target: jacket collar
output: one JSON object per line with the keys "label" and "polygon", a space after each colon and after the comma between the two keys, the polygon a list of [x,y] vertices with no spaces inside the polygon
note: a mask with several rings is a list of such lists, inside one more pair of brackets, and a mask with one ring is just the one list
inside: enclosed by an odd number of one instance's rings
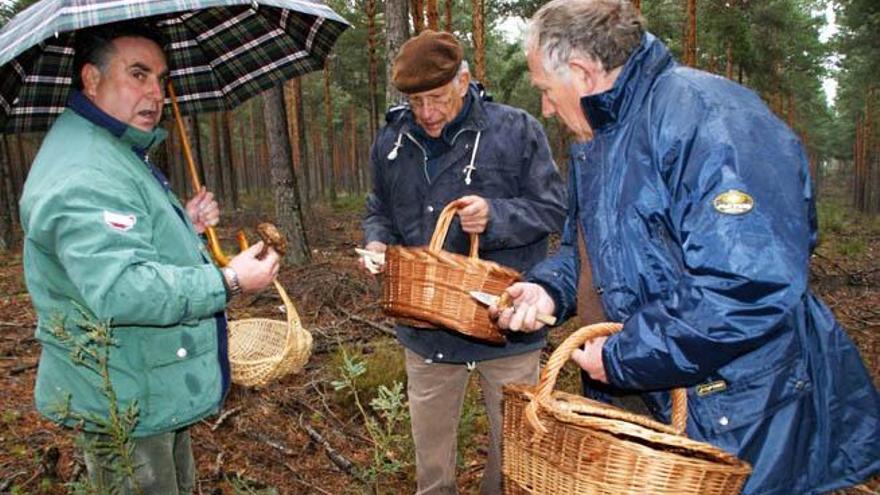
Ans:
{"label": "jacket collar", "polygon": [[147,132],[127,125],[111,116],[99,108],[78,90],[72,90],[67,104],[69,108],[96,126],[106,130],[114,136],[130,146],[133,151],[143,158],[147,152],[162,142],[167,135],[167,131],[159,127]]}
{"label": "jacket collar", "polygon": [[652,86],[657,75],[675,63],[665,45],[650,33],[646,32],[643,36],[639,47],[631,54],[610,90],[599,94],[584,97],[580,100],[582,108],[592,128],[596,131],[600,131],[626,119],[631,113],[639,107]]}

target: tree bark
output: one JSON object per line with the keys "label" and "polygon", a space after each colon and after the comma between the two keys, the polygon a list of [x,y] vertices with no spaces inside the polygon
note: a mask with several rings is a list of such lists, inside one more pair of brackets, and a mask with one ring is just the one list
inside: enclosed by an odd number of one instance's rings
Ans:
{"label": "tree bark", "polygon": [[475,70],[475,75],[477,80],[487,87],[489,86],[486,76],[485,67],[485,49],[484,28],[485,26],[483,17],[484,11],[484,0],[472,0],[472,7],[474,46]]}
{"label": "tree bark", "polygon": [[453,18],[452,14],[453,6],[453,0],[445,0],[445,30],[450,33],[453,32]]}
{"label": "tree bark", "polygon": [[9,179],[9,156],[5,144],[5,140],[0,140],[0,173],[0,253],[12,249],[15,240],[14,229],[15,223],[12,214],[12,203],[11,198],[14,194],[9,186],[11,182]]}
{"label": "tree bark", "polygon": [[439,17],[438,0],[426,0],[426,8],[427,22],[428,28],[437,31],[439,28]]}
{"label": "tree bark", "polygon": [[286,238],[288,247],[285,259],[296,266],[310,261],[310,251],[303,226],[301,204],[296,179],[291,167],[291,149],[282,86],[278,85],[263,94],[263,113],[269,150],[269,163],[275,206],[275,224]]}
{"label": "tree bark", "polygon": [[729,40],[727,40],[726,45],[726,69],[725,74],[727,79],[733,80],[733,57],[732,42]]}
{"label": "tree bark", "polygon": [[405,101],[405,96],[392,85],[392,70],[393,62],[401,46],[409,36],[408,17],[408,0],[385,0],[386,47],[386,105],[390,107],[398,105]]}
{"label": "tree bark", "polygon": [[368,23],[368,99],[369,117],[368,121],[370,137],[374,138],[378,130],[378,103],[377,99],[378,87],[378,65],[376,55],[377,36],[375,19],[376,15],[376,0],[366,0],[365,7]]}
{"label": "tree bark", "polygon": [[224,111],[222,114],[222,138],[226,152],[226,159],[225,164],[227,167],[227,175],[229,186],[229,202],[232,209],[236,209],[239,207],[238,176],[235,157],[235,152],[232,139],[234,122],[234,115],[232,111]]}
{"label": "tree bark", "polygon": [[213,149],[214,162],[211,167],[216,171],[216,187],[214,194],[218,201],[222,204],[227,197],[225,182],[224,172],[226,168],[225,163],[225,157],[229,153],[224,149],[221,137],[220,124],[220,114],[216,112],[211,114],[211,146]]}
{"label": "tree bark", "polygon": [[333,104],[330,83],[331,79],[330,60],[328,59],[324,69],[324,95],[325,121],[326,129],[325,134],[327,138],[326,156],[330,157],[329,178],[329,188],[330,200],[335,203],[337,196],[336,184],[337,180],[337,156],[334,152],[335,139],[334,136],[333,113]]}
{"label": "tree bark", "polygon": [[423,4],[421,0],[410,0],[410,14],[411,14],[414,31],[414,35],[417,35],[423,31],[425,27],[424,20],[424,13]]}
{"label": "tree bark", "polygon": [[697,0],[687,0],[686,6],[687,12],[687,22],[685,30],[685,36],[684,51],[683,55],[685,64],[691,67],[696,67],[697,63],[696,52],[696,15],[697,11],[696,4]]}

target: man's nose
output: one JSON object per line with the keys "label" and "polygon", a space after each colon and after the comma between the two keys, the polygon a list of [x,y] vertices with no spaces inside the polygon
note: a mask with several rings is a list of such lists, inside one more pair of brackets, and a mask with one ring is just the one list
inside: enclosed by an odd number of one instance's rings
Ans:
{"label": "man's nose", "polygon": [[160,81],[158,78],[151,81],[148,89],[148,93],[151,97],[164,100],[164,86],[161,80]]}

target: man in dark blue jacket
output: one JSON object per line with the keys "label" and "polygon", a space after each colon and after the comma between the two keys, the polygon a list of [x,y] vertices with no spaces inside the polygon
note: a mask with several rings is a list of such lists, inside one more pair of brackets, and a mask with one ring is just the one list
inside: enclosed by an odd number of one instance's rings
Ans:
{"label": "man in dark blue jacket", "polygon": [[717,445],[754,465],[745,494],[815,494],[854,484],[880,470],[880,400],[855,347],[824,304],[808,289],[809,259],[816,240],[816,217],[807,163],[800,141],[753,92],[717,76],[677,65],[661,42],[644,30],[641,15],[625,0],[556,0],[539,9],[532,20],[527,45],[531,81],[541,91],[544,116],[556,115],[582,139],[571,148],[570,207],[560,252],[531,271],[527,282],[509,288],[517,306],[498,315],[501,326],[530,331],[541,327],[534,317],[536,309],[567,319],[579,308],[586,323],[606,319],[624,324],[621,333],[592,341],[571,356],[592,378],[587,387],[638,392],[658,419],[669,420],[669,389],[687,386],[689,413],[687,433],[692,438]]}
{"label": "man in dark blue jacket", "polygon": [[[469,74],[460,45],[452,35],[428,30],[404,43],[393,65],[393,84],[408,97],[408,105],[391,110],[372,147],[373,186],[364,223],[366,249],[383,253],[388,245],[426,246],[442,209],[454,200],[463,205],[447,238],[446,250],[467,254],[469,233],[480,234],[480,257],[524,271],[546,257],[549,233],[561,230],[565,213],[564,184],[552,159],[542,126],[526,112],[485,100],[477,85],[469,84]],[[405,350],[409,402],[416,453],[418,494],[457,493],[455,472],[457,428],[469,373],[473,369],[479,374],[490,425],[490,443],[481,492],[500,493],[501,387],[507,383],[535,382],[538,374],[540,351],[545,341],[545,332],[512,334],[505,345],[486,344],[445,329],[420,330],[398,325],[396,332]]]}

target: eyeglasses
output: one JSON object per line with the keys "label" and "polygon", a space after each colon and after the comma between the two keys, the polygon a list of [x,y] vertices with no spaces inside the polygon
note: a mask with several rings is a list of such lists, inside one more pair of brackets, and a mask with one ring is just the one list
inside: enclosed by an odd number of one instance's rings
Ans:
{"label": "eyeglasses", "polygon": [[449,105],[452,100],[453,95],[449,94],[444,95],[430,95],[414,96],[408,97],[408,102],[411,108],[415,111],[421,110],[424,108],[434,108],[443,107]]}

